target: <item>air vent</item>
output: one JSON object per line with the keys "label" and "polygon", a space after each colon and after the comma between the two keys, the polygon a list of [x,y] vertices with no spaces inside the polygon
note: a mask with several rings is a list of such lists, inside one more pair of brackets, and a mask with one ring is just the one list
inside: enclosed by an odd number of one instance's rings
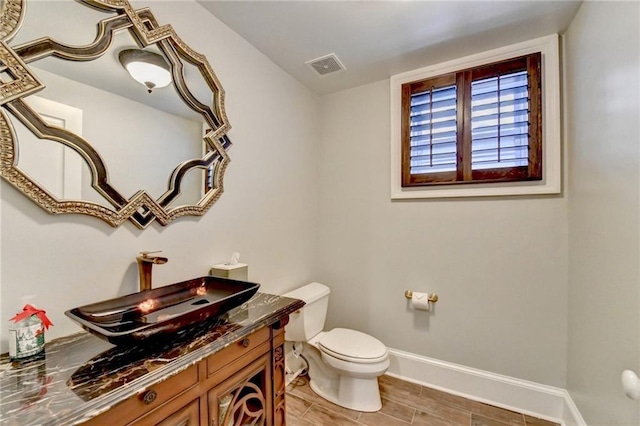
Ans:
{"label": "air vent", "polygon": [[334,53],[327,55],[305,62],[305,64],[312,68],[320,77],[333,73],[344,71],[346,68]]}

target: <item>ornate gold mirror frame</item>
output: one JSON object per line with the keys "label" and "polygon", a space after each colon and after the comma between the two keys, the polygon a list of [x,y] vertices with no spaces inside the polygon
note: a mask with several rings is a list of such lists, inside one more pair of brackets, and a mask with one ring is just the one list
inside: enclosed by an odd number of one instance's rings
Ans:
{"label": "ornate gold mirror frame", "polygon": [[[8,44],[22,26],[27,0],[4,0],[0,14],[0,116],[0,175],[30,199],[51,214],[78,213],[94,216],[115,227],[129,220],[142,230],[155,220],[164,226],[177,217],[188,215],[202,216],[223,193],[223,176],[229,160],[226,150],[232,145],[226,134],[230,128],[224,109],[224,91],[206,58],[186,45],[169,25],[160,26],[148,8],[135,10],[127,0],[81,0],[85,5],[116,14],[97,23],[97,35],[93,42],[85,46],[67,46],[47,37],[12,47]],[[24,102],[24,98],[45,88],[28,64],[49,56],[75,61],[91,61],[103,55],[112,43],[114,31],[129,30],[141,49],[154,44],[169,62],[174,87],[182,100],[190,109],[201,115],[208,130],[202,139],[209,149],[202,157],[183,162],[175,167],[168,180],[168,190],[156,200],[142,189],[127,199],[110,184],[107,168],[99,152],[87,140],[67,130],[50,125]],[[113,208],[88,201],[62,200],[57,198],[17,167],[18,140],[8,114],[12,114],[39,138],[59,142],[77,152],[88,165],[91,172],[91,186],[101,194]],[[209,170],[212,177],[211,188],[196,205],[168,207],[180,193],[180,185],[185,174],[194,168]],[[212,106],[203,104],[191,93],[185,81],[183,59],[197,67],[212,93]]]}

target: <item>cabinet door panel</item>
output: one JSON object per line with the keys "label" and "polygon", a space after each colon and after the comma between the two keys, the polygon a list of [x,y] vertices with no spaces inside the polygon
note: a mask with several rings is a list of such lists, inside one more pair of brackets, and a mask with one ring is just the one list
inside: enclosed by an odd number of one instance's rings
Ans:
{"label": "cabinet door panel", "polygon": [[265,354],[249,365],[224,381],[208,392],[209,421],[210,425],[221,426],[244,425],[272,425],[271,365],[269,354]]}

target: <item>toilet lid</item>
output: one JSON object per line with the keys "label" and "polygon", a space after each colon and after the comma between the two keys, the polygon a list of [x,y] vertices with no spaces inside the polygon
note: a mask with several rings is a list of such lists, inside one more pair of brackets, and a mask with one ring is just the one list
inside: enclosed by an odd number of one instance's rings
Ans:
{"label": "toilet lid", "polygon": [[342,359],[346,359],[361,360],[361,362],[373,361],[386,357],[387,353],[387,349],[385,345],[374,337],[358,331],[340,328],[336,328],[328,332],[323,334],[318,343],[319,347],[329,354]]}

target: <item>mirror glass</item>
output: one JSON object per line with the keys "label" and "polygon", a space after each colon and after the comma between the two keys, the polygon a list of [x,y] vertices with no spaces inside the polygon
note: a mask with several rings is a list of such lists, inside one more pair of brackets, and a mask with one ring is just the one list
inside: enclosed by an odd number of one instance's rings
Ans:
{"label": "mirror glass", "polygon": [[[142,228],[160,216],[166,221],[181,206],[198,206],[205,211],[214,200],[208,189],[221,192],[221,176],[228,160],[224,151],[231,143],[221,131],[214,140],[209,132],[228,127],[220,99],[224,94],[208,65],[175,36],[144,46],[144,50],[160,54],[172,71],[174,84],[150,91],[132,78],[118,60],[119,51],[140,48],[140,27],[122,10],[100,11],[78,2],[52,2],[30,1],[22,25],[10,44],[44,86],[40,91],[22,96],[21,101],[36,114],[35,120],[55,128],[65,129],[80,138],[38,133],[33,119],[8,107],[7,115],[16,135],[17,169],[60,202],[75,200],[97,204],[118,214],[130,209],[135,216],[129,219]],[[85,51],[72,48],[88,46],[101,39],[98,28],[101,22],[112,22],[108,48],[94,58],[88,58]],[[43,38],[49,38],[73,50],[70,58],[52,54],[34,55],[32,46]],[[153,30],[156,18],[147,10],[135,12],[143,19],[146,31]],[[141,190],[156,202],[143,203],[132,210],[130,202]],[[204,214],[196,209],[184,209],[185,214]],[[105,175],[101,185],[98,171],[103,167]],[[86,144],[88,148],[77,150],[77,144]],[[93,156],[83,152],[96,152]]]}

